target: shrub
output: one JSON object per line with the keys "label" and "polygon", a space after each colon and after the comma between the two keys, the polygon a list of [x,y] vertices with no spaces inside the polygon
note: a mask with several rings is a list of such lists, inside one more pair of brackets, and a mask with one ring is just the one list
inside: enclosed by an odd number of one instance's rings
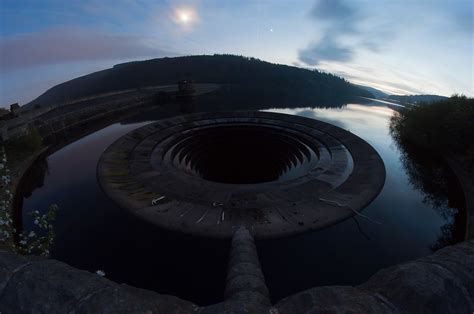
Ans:
{"label": "shrub", "polygon": [[15,227],[10,212],[12,199],[13,197],[10,185],[11,184],[10,171],[8,168],[6,152],[4,148],[0,146],[0,238],[0,245],[4,248],[19,254],[36,254],[44,256],[49,256],[51,247],[54,240],[54,230],[51,222],[54,221],[57,209],[57,205],[51,205],[45,215],[36,210],[31,212],[32,218],[34,223],[37,228],[38,232],[25,230],[18,232]]}
{"label": "shrub", "polygon": [[474,99],[461,96],[453,96],[451,98],[437,102],[408,108],[394,115],[391,120],[390,129],[392,135],[400,146],[413,144],[419,147],[443,154],[450,154],[461,155],[469,160],[474,160]]}
{"label": "shrub", "polygon": [[19,137],[13,139],[8,142],[8,146],[15,149],[19,150],[34,151],[42,147],[43,141],[43,140],[36,128],[30,128],[27,133]]}

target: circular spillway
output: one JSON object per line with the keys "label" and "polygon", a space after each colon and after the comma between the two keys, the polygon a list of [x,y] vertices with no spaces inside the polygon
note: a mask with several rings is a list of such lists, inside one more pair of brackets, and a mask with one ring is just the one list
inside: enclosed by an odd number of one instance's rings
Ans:
{"label": "circular spillway", "polygon": [[316,153],[310,146],[306,144],[304,139],[289,135],[276,129],[264,126],[229,124],[231,125],[209,127],[192,133],[182,139],[170,148],[166,158],[172,159],[174,165],[184,171],[198,176],[209,181],[233,184],[248,184],[287,180],[301,175],[311,170],[317,159]]}
{"label": "circular spillway", "polygon": [[217,112],[195,114],[165,119],[138,129],[124,136],[111,145],[103,154],[98,165],[98,178],[103,189],[116,203],[140,217],[163,228],[212,237],[230,237],[237,226],[245,225],[259,238],[283,236],[322,228],[352,216],[364,208],[378,195],[385,181],[385,168],[379,155],[368,143],[351,133],[335,126],[313,119],[267,112]]}

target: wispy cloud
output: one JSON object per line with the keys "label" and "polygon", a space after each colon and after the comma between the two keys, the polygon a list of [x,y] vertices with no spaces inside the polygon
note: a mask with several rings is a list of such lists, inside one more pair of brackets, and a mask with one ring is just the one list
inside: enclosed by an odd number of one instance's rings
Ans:
{"label": "wispy cloud", "polygon": [[356,21],[360,19],[360,14],[356,7],[345,1],[341,0],[319,0],[313,7],[310,13],[311,18],[318,24],[320,30],[323,34],[322,38],[309,44],[306,48],[299,51],[299,60],[310,66],[314,66],[323,61],[348,61],[352,58],[353,52],[353,48],[340,42],[343,36],[358,33]]}
{"label": "wispy cloud", "polygon": [[[461,91],[469,95],[473,94],[472,83],[472,56],[474,28],[473,19],[474,7],[472,1],[456,0],[448,2],[440,0],[420,1],[381,1],[317,0],[308,14],[313,25],[313,39],[298,51],[298,61],[306,66],[317,67],[322,70],[337,73],[341,67],[351,67],[344,76],[354,82],[368,84],[372,86],[384,87],[384,90],[399,93],[411,93],[415,92],[434,93],[447,95]],[[357,66],[363,66],[371,71],[357,71]]]}
{"label": "wispy cloud", "polygon": [[149,44],[150,38],[128,35],[117,35],[101,33],[96,30],[84,28],[51,28],[40,32],[17,35],[9,37],[0,38],[0,67],[2,71],[9,71],[36,66],[71,62],[84,61],[106,60],[111,59],[146,57],[158,57],[172,54]]}
{"label": "wispy cloud", "polygon": [[310,13],[311,17],[318,21],[322,21],[330,23],[330,30],[335,33],[346,33],[355,31],[354,23],[359,14],[357,7],[350,3],[343,0],[319,0],[313,7]]}
{"label": "wispy cloud", "polygon": [[340,44],[336,40],[336,39],[329,35],[325,35],[319,42],[310,44],[307,48],[299,51],[299,60],[303,62],[308,65],[317,65],[321,60],[330,61],[348,61],[352,58],[353,50]]}

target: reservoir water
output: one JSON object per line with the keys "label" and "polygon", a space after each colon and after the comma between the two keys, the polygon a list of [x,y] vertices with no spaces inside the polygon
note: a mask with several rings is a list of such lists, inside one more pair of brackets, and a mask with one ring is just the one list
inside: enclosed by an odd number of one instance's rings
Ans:
{"label": "reservoir water", "polygon": [[[369,219],[357,216],[322,230],[280,239],[257,241],[257,247],[269,290],[274,301],[296,292],[318,285],[356,285],[365,281],[379,269],[426,255],[447,244],[463,240],[465,222],[462,199],[457,181],[443,164],[431,158],[425,163],[423,154],[414,159],[399,149],[389,133],[389,120],[394,111],[384,104],[368,103],[319,108],[314,105],[288,108],[284,105],[262,105],[258,109],[309,117],[331,123],[360,136],[375,148],[384,161],[387,175],[384,188],[378,196],[363,212]],[[29,229],[34,227],[28,212],[32,210],[45,211],[50,204],[56,204],[60,207],[55,223],[56,239],[51,256],[78,268],[90,271],[103,270],[108,278],[114,281],[167,294],[173,294],[201,305],[216,303],[222,301],[230,242],[185,235],[159,229],[131,215],[117,206],[102,192],[96,177],[97,162],[103,151],[114,141],[131,130],[163,118],[188,112],[223,109],[234,110],[236,105],[225,106],[225,99],[209,99],[208,105],[205,98],[196,104],[181,106],[171,104],[153,111],[141,114],[104,128],[56,151],[35,167],[35,176],[25,191],[23,201],[23,226]]]}

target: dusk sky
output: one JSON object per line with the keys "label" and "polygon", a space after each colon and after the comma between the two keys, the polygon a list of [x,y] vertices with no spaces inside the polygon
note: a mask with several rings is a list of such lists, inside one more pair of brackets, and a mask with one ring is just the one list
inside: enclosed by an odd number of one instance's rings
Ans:
{"label": "dusk sky", "polygon": [[474,21],[474,0],[385,1],[381,0],[345,1],[341,0],[249,1],[141,1],[125,0],[103,1],[40,1],[0,0],[0,107],[15,102],[26,103],[56,84],[95,71],[107,68],[121,62],[169,56],[226,53],[256,57],[266,61],[317,69],[337,74],[355,83],[370,86],[395,94],[413,94],[426,93],[444,95],[459,93],[474,97]]}

